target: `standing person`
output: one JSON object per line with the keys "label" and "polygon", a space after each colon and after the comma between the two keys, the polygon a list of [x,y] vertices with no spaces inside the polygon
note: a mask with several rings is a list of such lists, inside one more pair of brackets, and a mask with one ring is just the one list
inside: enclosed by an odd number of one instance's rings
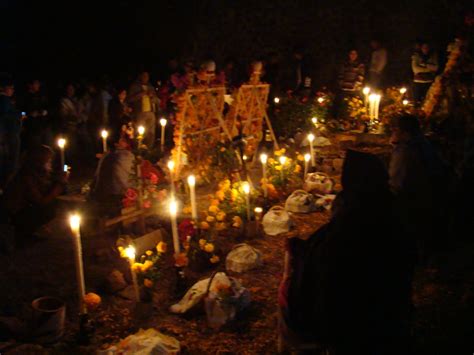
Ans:
{"label": "standing person", "polygon": [[364,81],[365,69],[364,64],[360,61],[357,49],[351,49],[348,53],[348,58],[343,64],[340,69],[338,78],[339,88],[344,96],[353,95],[359,95]]}
{"label": "standing person", "polygon": [[67,84],[64,96],[60,99],[59,108],[60,128],[60,132],[66,136],[68,140],[68,144],[72,149],[69,150],[75,153],[78,137],[85,134],[81,131],[85,130],[84,118],[81,115],[80,103],[76,96],[76,90],[74,84]]}
{"label": "standing person", "polygon": [[21,145],[20,134],[22,125],[21,122],[21,114],[16,109],[12,100],[14,92],[14,86],[12,81],[6,78],[1,80],[0,85],[0,189],[3,189],[16,172],[19,165],[20,149]]}
{"label": "standing person", "polygon": [[386,66],[387,62],[387,51],[382,45],[380,41],[374,38],[370,43],[372,50],[369,66],[369,83],[372,88],[376,89],[380,89],[383,83],[383,78],[384,70]]}
{"label": "standing person", "polygon": [[24,148],[28,150],[30,148],[36,145],[45,144],[50,144],[52,141],[52,126],[48,116],[48,100],[46,95],[41,88],[41,82],[36,79],[27,83],[27,92],[23,100],[22,109],[26,114],[26,118],[24,124],[24,129],[23,133],[24,139],[22,139]]}
{"label": "standing person", "polygon": [[296,93],[305,89],[311,89],[311,73],[310,62],[309,58],[302,47],[295,47],[293,54],[293,81],[291,89]]}
{"label": "standing person", "polygon": [[420,45],[420,50],[415,52],[412,57],[411,65],[414,76],[413,79],[413,86],[414,100],[416,104],[420,104],[424,99],[429,89],[435,78],[439,66],[437,53],[431,48],[429,43],[423,40]]}
{"label": "standing person", "polygon": [[113,127],[126,125],[130,123],[131,119],[130,115],[132,110],[128,105],[126,101],[127,97],[127,92],[125,88],[119,88],[115,97],[111,101],[109,107],[109,125]]}
{"label": "standing person", "polygon": [[132,117],[137,125],[143,125],[145,128],[145,136],[142,142],[149,148],[153,148],[155,141],[156,117],[156,112],[158,107],[157,102],[157,98],[154,87],[150,83],[150,77],[148,71],[142,71],[139,75],[136,81],[130,86],[128,100],[132,109]]}

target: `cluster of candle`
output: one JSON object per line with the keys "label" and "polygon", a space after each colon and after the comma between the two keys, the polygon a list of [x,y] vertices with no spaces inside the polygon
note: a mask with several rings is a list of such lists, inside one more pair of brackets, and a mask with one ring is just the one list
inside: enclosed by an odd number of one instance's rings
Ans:
{"label": "cluster of candle", "polygon": [[379,118],[379,112],[381,96],[380,94],[375,94],[375,93],[369,95],[369,116],[370,120],[378,120]]}

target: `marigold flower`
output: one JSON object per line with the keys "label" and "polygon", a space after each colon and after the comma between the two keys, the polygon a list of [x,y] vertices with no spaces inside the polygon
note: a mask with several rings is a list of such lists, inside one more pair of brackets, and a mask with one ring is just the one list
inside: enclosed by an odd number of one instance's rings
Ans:
{"label": "marigold flower", "polygon": [[217,199],[213,199],[212,201],[211,199],[211,206],[218,206],[220,203],[221,202]]}
{"label": "marigold flower", "polygon": [[221,231],[226,229],[226,223],[222,222],[218,222],[217,224],[216,222],[216,229],[217,231]]}
{"label": "marigold flower", "polygon": [[219,256],[215,255],[214,255],[210,258],[210,262],[213,264],[215,264],[219,262],[220,260]]}
{"label": "marigold flower", "polygon": [[239,217],[241,216],[234,216],[232,220],[233,222],[232,226],[236,228],[239,228],[242,224],[243,223],[241,218]]}
{"label": "marigold flower", "polygon": [[151,260],[146,260],[143,264],[141,271],[144,272],[145,272],[151,268],[154,264]]}
{"label": "marigold flower", "polygon": [[297,156],[297,160],[300,161],[304,161],[304,156],[302,154],[298,154]]}
{"label": "marigold flower", "polygon": [[225,219],[226,215],[226,213],[221,211],[222,212],[217,213],[216,217],[217,221],[221,222]]}
{"label": "marigold flower", "polygon": [[276,167],[275,165],[275,169],[278,171],[281,171],[282,169],[282,165],[278,165]]}
{"label": "marigold flower", "polygon": [[150,279],[146,278],[144,280],[144,286],[148,288],[152,288],[153,287],[153,283]]}
{"label": "marigold flower", "polygon": [[301,166],[297,164],[295,167],[294,172],[295,173],[297,174],[301,172]]}
{"label": "marigold flower", "polygon": [[91,311],[96,309],[101,303],[101,297],[98,295],[94,293],[91,292],[84,295],[83,301],[88,311]]}
{"label": "marigold flower", "polygon": [[211,253],[213,252],[215,248],[213,244],[211,243],[207,243],[206,245],[205,243],[204,249],[206,252]]}
{"label": "marigold flower", "polygon": [[150,250],[148,250],[144,253],[148,256],[154,255],[152,254],[154,253]]}
{"label": "marigold flower", "polygon": [[136,263],[133,263],[131,268],[132,268],[133,271],[137,272],[141,272],[142,268],[143,268],[143,264],[138,262],[134,262]]}
{"label": "marigold flower", "polygon": [[220,190],[216,192],[216,197],[221,201],[223,201],[225,198],[225,192],[221,190]]}
{"label": "marigold flower", "polygon": [[167,249],[167,244],[165,242],[161,241],[157,244],[156,249],[159,253],[166,253]]}
{"label": "marigold flower", "polygon": [[210,223],[214,223],[216,219],[215,218],[214,216],[207,216],[206,219],[207,222]]}
{"label": "marigold flower", "polygon": [[175,265],[179,267],[183,267],[187,265],[189,261],[187,255],[183,253],[179,253],[181,254],[175,255]]}
{"label": "marigold flower", "polygon": [[226,148],[225,150],[225,147],[221,147],[220,150],[220,152],[225,152]]}
{"label": "marigold flower", "polygon": [[211,227],[210,226],[206,221],[202,221],[200,225],[201,229],[206,230],[207,230]]}
{"label": "marigold flower", "polygon": [[211,205],[208,209],[209,213],[214,214],[218,213],[219,212],[219,208],[217,206],[213,205]]}
{"label": "marigold flower", "polygon": [[200,239],[199,242],[198,241],[200,247],[202,248],[206,245],[207,241],[204,239]]}

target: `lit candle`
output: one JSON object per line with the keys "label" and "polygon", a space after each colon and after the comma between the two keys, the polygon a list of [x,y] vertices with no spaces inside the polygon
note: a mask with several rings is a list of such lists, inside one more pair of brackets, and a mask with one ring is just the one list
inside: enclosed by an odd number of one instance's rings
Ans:
{"label": "lit candle", "polygon": [[80,227],[81,219],[79,215],[75,214],[70,216],[69,221],[71,230],[73,235],[74,249],[75,259],[76,277],[78,289],[79,305],[79,310],[81,314],[86,313],[86,308],[84,303],[85,289],[85,285],[83,269],[82,252],[81,242]]}
{"label": "lit candle", "polygon": [[375,104],[375,120],[378,120],[379,118],[379,112],[381,96],[382,95],[378,94],[376,95]]}
{"label": "lit candle", "polygon": [[102,130],[101,133],[101,135],[103,143],[103,151],[104,153],[107,152],[107,143],[108,131],[106,130]]}
{"label": "lit candle", "polygon": [[195,185],[195,176],[193,175],[189,175],[187,181],[190,188],[190,195],[192,214],[192,219],[195,221],[197,221],[197,208],[196,204]]}
{"label": "lit candle", "polygon": [[318,103],[322,104],[324,102],[324,98],[322,97],[320,97],[317,99]]}
{"label": "lit candle", "polygon": [[125,256],[129,259],[130,266],[132,279],[135,297],[136,302],[140,302],[140,297],[138,284],[136,272],[134,270],[133,266],[135,262],[136,252],[135,248],[134,247],[130,245],[124,251]]}
{"label": "lit candle", "polygon": [[164,118],[162,118],[160,119],[161,131],[161,149],[162,153],[164,151],[165,137],[165,129],[167,122],[168,121]]}
{"label": "lit candle", "polygon": [[371,94],[369,97],[369,116],[370,120],[373,120],[375,117],[375,108],[376,94]]}
{"label": "lit candle", "polygon": [[61,166],[64,166],[65,164],[65,146],[67,142],[66,139],[62,138],[59,138],[57,142],[58,147],[60,148]]}
{"label": "lit candle", "polygon": [[248,157],[244,154],[242,157],[242,159],[243,161],[247,161],[248,159]]}
{"label": "lit candle", "polygon": [[243,182],[242,187],[246,197],[247,216],[247,220],[249,221],[251,220],[250,205],[250,186],[248,182]]}
{"label": "lit candle", "polygon": [[311,134],[308,134],[307,138],[309,142],[310,148],[311,162],[311,166],[314,167],[315,167],[315,158],[314,153],[313,142],[315,138],[314,134],[310,133]]}
{"label": "lit candle", "polygon": [[259,225],[262,219],[262,217],[263,209],[260,207],[255,207],[254,211],[255,219],[257,226]]}
{"label": "lit candle", "polygon": [[304,166],[304,180],[306,180],[306,178],[308,171],[308,166],[309,162],[311,159],[311,155],[307,153],[304,156],[305,165]]}
{"label": "lit candle", "polygon": [[277,104],[280,102],[280,98],[279,97],[275,97],[274,99],[274,103]]}
{"label": "lit candle", "polygon": [[283,182],[284,173],[283,175],[284,166],[286,162],[287,158],[285,156],[281,156],[279,159],[279,161],[281,165],[281,172],[280,170],[281,175],[281,179]]}
{"label": "lit candle", "polygon": [[177,203],[173,196],[172,196],[169,207],[171,221],[172,231],[173,243],[175,255],[178,255],[180,252],[180,248],[178,231],[177,222],[177,210],[178,208]]}
{"label": "lit candle", "polygon": [[170,175],[171,191],[173,195],[175,194],[174,179],[174,170],[175,164],[173,160],[169,160],[167,164],[167,166],[169,170]]}
{"label": "lit candle", "polygon": [[317,126],[318,122],[318,121],[317,117],[312,117],[312,119],[311,120],[314,125]]}
{"label": "lit candle", "polygon": [[145,131],[145,127],[143,126],[139,126],[137,132],[138,130],[138,145],[140,148],[144,135]]}
{"label": "lit candle", "polygon": [[267,181],[266,166],[268,158],[267,154],[263,153],[260,156],[260,160],[262,164],[262,172],[263,186],[264,198],[267,198],[268,194]]}
{"label": "lit candle", "polygon": [[368,87],[364,87],[363,89],[364,99],[364,104],[366,108],[368,105],[368,101],[370,90],[370,88]]}
{"label": "lit candle", "polygon": [[402,103],[405,107],[406,106],[409,104],[409,101],[405,99],[402,101]]}
{"label": "lit candle", "polygon": [[408,90],[404,87],[402,87],[399,91],[401,95],[404,95],[407,91]]}

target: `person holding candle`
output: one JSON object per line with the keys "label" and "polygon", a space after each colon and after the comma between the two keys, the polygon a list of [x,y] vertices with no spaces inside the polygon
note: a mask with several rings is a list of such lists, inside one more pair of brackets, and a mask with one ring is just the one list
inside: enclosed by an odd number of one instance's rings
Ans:
{"label": "person holding candle", "polygon": [[68,181],[69,173],[62,171],[53,174],[53,160],[54,154],[52,150],[47,146],[42,145],[27,152],[24,162],[21,168],[12,180],[7,186],[2,197],[1,202],[2,218],[4,218],[6,223],[10,223],[15,229],[15,234],[16,242],[20,245],[33,235],[39,228],[53,219],[55,215],[55,211],[56,207],[55,200],[57,196],[64,192]]}
{"label": "person holding candle", "polygon": [[150,83],[150,77],[148,72],[144,71],[139,74],[139,75],[136,81],[131,86],[129,90],[129,95],[127,100],[132,108],[132,116],[137,124],[145,126],[145,135],[143,142],[147,147],[152,148],[155,142],[156,116],[155,114],[158,108],[158,99],[154,88]]}

